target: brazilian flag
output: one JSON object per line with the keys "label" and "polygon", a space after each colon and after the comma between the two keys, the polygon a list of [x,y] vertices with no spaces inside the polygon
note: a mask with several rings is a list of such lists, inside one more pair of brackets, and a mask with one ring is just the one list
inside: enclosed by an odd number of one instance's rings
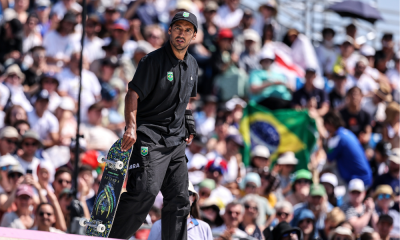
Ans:
{"label": "brazilian flag", "polygon": [[240,124],[240,131],[243,137],[245,144],[243,155],[243,160],[246,166],[249,164],[251,150],[254,146],[261,145],[267,146],[271,153],[272,165],[279,155],[285,152],[290,151],[294,152],[299,162],[297,169],[306,169],[310,158],[310,155],[315,145],[318,134],[316,127],[315,120],[310,117],[307,111],[299,111],[288,109],[276,110],[272,111],[251,101],[244,110],[244,114]]}

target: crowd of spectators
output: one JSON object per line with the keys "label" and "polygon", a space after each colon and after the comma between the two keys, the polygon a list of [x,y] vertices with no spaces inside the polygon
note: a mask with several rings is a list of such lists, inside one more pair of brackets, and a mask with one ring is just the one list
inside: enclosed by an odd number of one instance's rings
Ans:
{"label": "crowd of spectators", "polygon": [[[124,99],[128,86],[142,57],[168,43],[169,20],[179,11],[187,11],[196,15],[200,24],[196,40],[192,41],[189,50],[199,64],[198,97],[189,102],[196,122],[197,135],[186,150],[189,179],[193,184],[199,210],[197,218],[210,225],[214,239],[333,240],[378,239],[387,240],[400,238],[400,130],[399,115],[400,52],[396,52],[393,34],[387,33],[382,36],[380,50],[366,43],[357,43],[357,26],[349,24],[342,42],[335,41],[335,30],[327,27],[322,30],[323,42],[312,44],[309,38],[297,30],[284,28],[276,19],[278,8],[275,0],[264,0],[256,10],[242,7],[239,0],[184,0],[88,1],[83,53],[81,103],[80,148],[76,157],[77,106],[79,87],[79,61],[81,57],[82,9],[80,0],[1,0],[0,49],[0,226],[5,227],[62,233],[83,233],[75,221],[76,211],[72,206],[75,200],[83,207],[78,215],[89,219],[104,167],[95,160],[100,155],[106,155],[109,148],[124,132]],[[250,165],[245,165],[240,151],[244,143],[238,127],[249,100],[271,110],[286,109],[305,110],[315,119],[318,130],[318,139],[306,169],[297,169],[299,161],[293,152],[279,152],[276,159],[272,158],[273,150],[262,145],[252,146]],[[161,218],[162,196],[160,192],[143,227],[136,234],[136,239],[147,239],[152,225]],[[76,184],[73,176],[74,170],[79,172]],[[72,190],[74,185],[77,190],[77,198]]]}

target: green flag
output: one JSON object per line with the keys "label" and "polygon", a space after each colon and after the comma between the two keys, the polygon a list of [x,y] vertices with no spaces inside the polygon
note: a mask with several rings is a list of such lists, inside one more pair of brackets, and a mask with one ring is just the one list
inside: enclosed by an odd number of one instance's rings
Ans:
{"label": "green flag", "polygon": [[272,163],[273,165],[279,154],[289,151],[294,152],[299,162],[297,169],[306,169],[309,161],[311,153],[316,143],[316,139],[318,135],[316,127],[315,120],[310,118],[307,111],[299,111],[288,109],[272,111],[251,101],[244,110],[244,114],[240,124],[240,131],[243,137],[245,144],[243,155],[243,162],[248,166],[250,159],[250,153],[252,148],[257,145],[264,145],[270,150]]}

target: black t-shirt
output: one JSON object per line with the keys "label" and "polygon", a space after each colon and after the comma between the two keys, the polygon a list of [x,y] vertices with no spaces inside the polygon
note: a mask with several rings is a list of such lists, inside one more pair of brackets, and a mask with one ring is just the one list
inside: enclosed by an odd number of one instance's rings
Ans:
{"label": "black t-shirt", "polygon": [[345,95],[343,95],[343,96],[335,91],[335,89],[333,89],[329,94],[330,107],[334,109],[337,109],[343,107],[345,103]]}
{"label": "black t-shirt", "polygon": [[167,147],[174,146],[181,144],[185,136],[184,117],[185,110],[189,101],[190,97],[195,97],[197,93],[198,67],[196,60],[187,52],[183,60],[177,59],[173,52],[169,40],[163,47],[143,57],[139,63],[135,74],[128,86],[139,95],[137,117],[137,131],[144,133],[154,141],[158,142],[162,137]]}
{"label": "black t-shirt", "polygon": [[319,89],[314,87],[312,91],[311,92],[307,92],[305,88],[305,87],[300,88],[300,89],[293,93],[292,104],[293,105],[299,105],[303,107],[306,107],[307,103],[311,98],[315,98],[317,103],[317,109],[321,108],[321,107],[323,103],[328,101],[328,100],[327,96],[323,89]]}
{"label": "black t-shirt", "polygon": [[366,126],[371,125],[371,118],[370,114],[363,110],[362,109],[356,114],[349,113],[348,109],[346,108],[345,108],[339,111],[345,124],[345,128],[349,129],[351,131],[357,136],[358,136],[360,132],[365,131]]}
{"label": "black t-shirt", "polygon": [[41,78],[41,75],[37,75],[36,72],[29,68],[30,69],[28,69],[22,72],[25,74],[25,80],[23,84],[23,85],[27,85],[31,87],[32,86],[39,83]]}

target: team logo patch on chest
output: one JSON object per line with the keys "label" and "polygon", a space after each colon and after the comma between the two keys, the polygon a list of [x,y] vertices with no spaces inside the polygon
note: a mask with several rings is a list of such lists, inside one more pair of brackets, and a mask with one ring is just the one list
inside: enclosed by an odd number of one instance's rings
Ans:
{"label": "team logo patch on chest", "polygon": [[170,81],[174,80],[173,79],[173,72],[167,72],[167,79]]}
{"label": "team logo patch on chest", "polygon": [[142,156],[146,156],[148,153],[148,147],[141,147],[141,154]]}

